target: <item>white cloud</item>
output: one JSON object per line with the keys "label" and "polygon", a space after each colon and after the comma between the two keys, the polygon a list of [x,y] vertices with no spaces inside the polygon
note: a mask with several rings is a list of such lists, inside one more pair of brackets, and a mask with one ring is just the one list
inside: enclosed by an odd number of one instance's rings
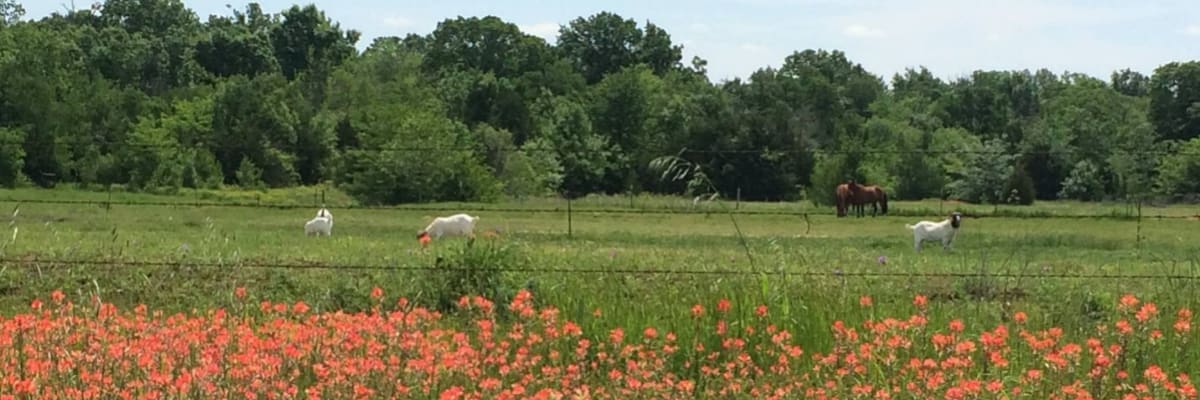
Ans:
{"label": "white cloud", "polygon": [[412,21],[402,16],[392,16],[383,18],[383,23],[388,26],[394,28],[407,28],[412,26]]}
{"label": "white cloud", "polygon": [[544,22],[528,25],[520,25],[519,28],[524,32],[528,34],[540,37],[548,41],[553,42],[557,36],[560,28],[559,24],[551,22]]}
{"label": "white cloud", "polygon": [[848,36],[862,38],[882,37],[886,35],[883,30],[876,28],[872,28],[859,24],[852,24],[843,28],[843,33]]}
{"label": "white cloud", "polygon": [[1200,25],[1190,25],[1180,30],[1183,34],[1191,36],[1200,36]]}

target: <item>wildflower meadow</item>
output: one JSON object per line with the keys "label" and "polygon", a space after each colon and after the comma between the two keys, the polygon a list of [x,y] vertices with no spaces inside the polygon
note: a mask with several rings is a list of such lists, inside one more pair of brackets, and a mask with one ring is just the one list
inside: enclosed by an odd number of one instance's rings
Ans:
{"label": "wildflower meadow", "polygon": [[[1060,327],[1037,324],[1038,316],[1016,311],[1008,324],[981,326],[965,315],[944,325],[929,324],[927,296],[914,295],[909,313],[835,322],[828,331],[835,345],[827,349],[803,348],[791,332],[776,325],[770,307],[721,299],[711,304],[679,304],[693,322],[685,332],[654,326],[613,326],[606,330],[584,331],[579,322],[563,318],[555,306],[536,306],[530,291],[521,291],[506,305],[478,296],[463,296],[451,318],[374,288],[372,309],[356,313],[312,311],[305,303],[275,303],[239,287],[234,307],[170,314],[142,306],[122,310],[109,303],[74,304],[56,290],[45,300],[34,300],[27,311],[0,319],[0,364],[6,372],[0,382],[3,399],[188,398],[307,399],[330,398],[548,399],[577,398],[861,398],[884,399],[935,398],[958,399],[1194,399],[1198,395],[1190,376],[1169,357],[1195,340],[1191,309],[1159,309],[1152,301],[1125,294],[1116,306],[1115,324],[1099,324],[1086,336],[1068,337]],[[873,308],[871,297],[862,296],[857,307]],[[732,312],[736,308],[749,308],[751,313]]]}

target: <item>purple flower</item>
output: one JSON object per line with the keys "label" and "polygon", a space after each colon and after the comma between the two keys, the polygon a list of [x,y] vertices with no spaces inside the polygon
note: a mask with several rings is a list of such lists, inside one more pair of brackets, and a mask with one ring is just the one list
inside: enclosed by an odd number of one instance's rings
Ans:
{"label": "purple flower", "polygon": [[887,257],[882,255],[877,258],[877,262],[882,265],[886,265],[887,261]]}

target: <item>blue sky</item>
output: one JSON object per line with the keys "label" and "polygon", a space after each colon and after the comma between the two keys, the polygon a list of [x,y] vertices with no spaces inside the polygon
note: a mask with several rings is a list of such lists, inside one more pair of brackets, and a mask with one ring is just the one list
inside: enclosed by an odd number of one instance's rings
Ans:
{"label": "blue sky", "polygon": [[[344,27],[363,32],[362,49],[375,37],[431,32],[446,17],[495,15],[520,26],[523,30],[553,42],[559,24],[602,11],[611,11],[643,23],[648,20],[665,28],[684,49],[685,64],[695,54],[709,61],[709,75],[714,81],[745,76],[764,66],[777,66],[793,51],[811,48],[840,49],[871,72],[888,78],[905,68],[923,65],[942,78],[956,78],[977,69],[1025,69],[1048,68],[1055,72],[1080,72],[1106,79],[1114,69],[1129,68],[1148,74],[1166,62],[1200,59],[1200,1],[1146,1],[924,0],[902,1],[866,0],[657,0],[626,0],[579,2],[520,0],[498,1],[466,0],[377,0],[311,1]],[[204,20],[209,14],[228,14],[227,2],[240,9],[246,4],[230,0],[184,0]],[[24,0],[27,17],[38,18],[63,9],[69,0]],[[262,0],[263,9],[275,13],[297,2],[282,0]]]}

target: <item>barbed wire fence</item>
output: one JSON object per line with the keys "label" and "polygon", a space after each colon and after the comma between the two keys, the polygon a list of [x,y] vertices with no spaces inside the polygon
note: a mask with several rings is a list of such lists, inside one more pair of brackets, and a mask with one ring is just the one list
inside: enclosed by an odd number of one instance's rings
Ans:
{"label": "barbed wire fence", "polygon": [[[630,192],[596,204],[560,194],[550,206],[522,206],[477,204],[418,204],[379,206],[329,202],[324,189],[314,188],[311,202],[263,202],[260,194],[253,202],[241,200],[204,201],[200,188],[193,189],[192,200],[158,201],[113,200],[114,185],[109,184],[105,200],[83,200],[52,198],[24,198],[17,196],[0,196],[0,203],[13,204],[15,208],[25,204],[93,206],[109,211],[116,207],[134,207],[248,208],[284,210],[320,207],[349,210],[390,211],[457,212],[469,207],[470,211],[527,214],[563,214],[566,237],[575,236],[575,213],[645,215],[707,215],[731,212],[738,216],[774,216],[795,218],[805,224],[805,235],[812,231],[812,217],[834,217],[833,206],[824,209],[801,207],[743,207],[739,187],[735,198],[723,200],[732,203],[731,211],[697,207],[697,202],[682,198],[639,205],[635,193]],[[994,206],[992,212],[982,211],[983,206],[953,204],[948,211],[943,195],[935,210],[925,203],[909,209],[893,207],[888,214],[892,216],[921,217],[946,214],[954,210],[962,211],[969,218],[1105,219],[1114,219],[1135,222],[1134,237],[1137,248],[1142,248],[1144,220],[1162,221],[1197,219],[1192,215],[1143,214],[1141,199],[1130,199],[1125,211],[1094,214],[1055,213],[1032,209],[1028,211],[1000,210]],[[926,150],[907,150],[731,149],[682,149],[679,154],[736,155],[775,154],[865,154],[922,155],[963,154],[996,155],[1009,153],[1000,151]],[[567,274],[587,274],[610,273],[664,275],[731,275],[756,274],[760,272],[631,268],[599,269],[527,268],[511,272]],[[793,276],[818,277],[858,277],[957,278],[982,276],[978,273],[804,271],[769,273]],[[987,274],[993,277],[1067,279],[1198,279],[1192,275],[1150,274],[1100,275],[1058,274]],[[432,269],[422,267],[347,265],[316,265],[238,262],[237,267],[282,269],[417,270]],[[91,265],[153,266],[168,267],[185,265],[173,262],[73,260],[38,260],[38,264],[86,266]],[[480,147],[380,147],[353,150],[372,152],[433,152],[478,151]],[[179,148],[174,144],[119,143],[113,145],[160,148]],[[1021,154],[1072,155],[1081,152],[1073,150],[1026,152]],[[1178,154],[1167,150],[1146,150],[1122,153],[1148,155]],[[555,149],[532,149],[513,147],[499,147],[488,151],[551,151]],[[28,261],[0,258],[0,263],[18,265]],[[193,267],[214,267],[228,264],[185,263]],[[627,205],[612,199],[627,197]],[[859,219],[850,215],[846,220]]]}
{"label": "barbed wire fence", "polygon": [[[469,267],[415,265],[386,265],[331,263],[301,263],[246,261],[213,262],[193,261],[149,261],[141,260],[30,258],[0,257],[0,264],[19,267],[35,267],[49,269],[64,267],[97,266],[110,267],[140,267],[242,269],[371,271],[387,272],[413,271],[467,271],[560,274],[602,274],[754,277],[773,276],[823,278],[978,278],[1094,280],[1161,280],[1200,281],[1200,274],[1165,273],[1159,274],[1137,273],[1098,274],[1094,273],[1038,272],[991,271],[985,268],[970,272],[918,271],[845,271],[838,269],[819,271],[814,270],[796,271],[759,271],[723,269],[683,269],[629,266],[625,267],[507,267],[503,268],[482,266]],[[1189,262],[1192,260],[1171,260],[1175,262]]]}

